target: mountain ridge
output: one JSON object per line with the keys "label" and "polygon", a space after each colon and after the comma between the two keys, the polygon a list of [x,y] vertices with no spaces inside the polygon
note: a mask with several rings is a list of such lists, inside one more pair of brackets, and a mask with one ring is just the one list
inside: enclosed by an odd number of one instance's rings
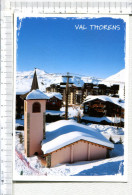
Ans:
{"label": "mountain ridge", "polygon": [[[43,70],[37,69],[36,70],[38,81],[39,86],[40,90],[44,91],[45,92],[47,87],[48,87],[52,84],[58,84],[62,82],[66,83],[66,77],[62,77],[64,76],[64,74],[58,73],[48,73]],[[115,80],[112,82],[116,83],[117,82],[115,78],[120,78],[121,81],[122,75],[125,73],[121,73],[125,70],[124,69],[122,70],[121,71],[105,79],[95,78],[97,77],[85,76],[72,76],[74,77],[70,78],[69,83],[73,83],[74,85],[78,87],[82,87],[84,83],[91,83],[95,84],[106,83],[107,85],[111,83],[110,80],[111,79]],[[16,74],[16,93],[19,94],[23,94],[29,91],[30,91],[33,77],[34,73],[34,70],[30,71],[18,71]],[[113,78],[111,77],[113,76]]]}

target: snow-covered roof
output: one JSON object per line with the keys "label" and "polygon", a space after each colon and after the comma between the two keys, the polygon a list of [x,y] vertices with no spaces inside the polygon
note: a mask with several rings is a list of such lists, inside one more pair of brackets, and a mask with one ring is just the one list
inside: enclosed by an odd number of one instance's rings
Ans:
{"label": "snow-covered roof", "polygon": [[96,89],[100,88],[97,86],[92,87],[95,89]]}
{"label": "snow-covered roof", "polygon": [[46,140],[45,138],[42,142],[42,148],[41,148],[44,153],[45,154],[50,153],[59,149],[74,142],[81,140],[83,140],[98,144],[104,146],[111,148],[114,148],[114,145],[108,140],[100,133],[96,131],[92,128],[78,123],[73,120],[61,120],[50,124],[46,126]]}
{"label": "snow-covered roof", "polygon": [[59,99],[60,100],[62,100],[62,96],[61,93],[55,92],[52,92],[48,93],[44,93],[50,98],[55,97]]}
{"label": "snow-covered roof", "polygon": [[51,115],[55,116],[53,115],[58,115],[62,116],[66,113],[64,111],[60,111],[52,110],[46,110],[46,115],[49,115],[47,114]]}
{"label": "snow-covered roof", "polygon": [[37,99],[49,99],[49,97],[43,93],[43,92],[38,89],[34,90],[33,90],[26,96],[26,100]]}
{"label": "snow-covered roof", "polygon": [[106,102],[107,101],[117,105],[123,108],[124,108],[125,104],[124,100],[122,100],[119,98],[112,97],[104,95],[91,95],[87,96],[83,103],[84,103],[98,99]]}

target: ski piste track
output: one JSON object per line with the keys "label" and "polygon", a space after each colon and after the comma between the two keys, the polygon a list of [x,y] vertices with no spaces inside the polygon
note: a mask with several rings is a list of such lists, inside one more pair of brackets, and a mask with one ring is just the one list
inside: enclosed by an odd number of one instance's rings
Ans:
{"label": "ski piste track", "polygon": [[[30,163],[29,163],[25,157],[24,157],[22,153],[17,150],[17,148],[15,148],[15,151],[18,158],[23,162],[26,167],[28,167],[28,169],[32,170],[36,175],[40,175],[39,171],[31,167]],[[46,174],[45,173],[45,175],[46,175]]]}

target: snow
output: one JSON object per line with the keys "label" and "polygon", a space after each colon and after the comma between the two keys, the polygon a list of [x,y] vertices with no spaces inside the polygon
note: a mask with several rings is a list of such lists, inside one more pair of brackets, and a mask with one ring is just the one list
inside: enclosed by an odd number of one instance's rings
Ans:
{"label": "snow", "polygon": [[[124,89],[125,83],[125,69],[122,70],[116,74],[111,76],[106,79],[100,79],[95,77],[85,76],[80,77],[74,76],[73,77],[69,79],[69,83],[72,84],[77,87],[82,87],[84,83],[92,83],[97,85],[98,84],[104,84],[108,86],[110,86],[114,84],[119,84],[119,97],[123,99],[124,99],[124,93],[125,87]],[[46,88],[53,84],[59,85],[61,83],[65,83],[67,82],[66,77],[63,77],[63,74],[59,73],[60,74],[52,73],[48,73],[42,70],[38,69],[36,69],[37,76],[38,80],[39,88],[41,91],[46,91]],[[30,91],[33,77],[34,73],[34,69],[33,71],[29,71],[17,72],[16,77],[16,93],[17,95],[21,95],[26,93]],[[61,85],[61,87],[66,87],[66,85]]]}
{"label": "snow", "polygon": [[119,86],[119,92],[118,93],[120,98],[124,99],[125,101],[125,83],[121,83]]}
{"label": "snow", "polygon": [[24,126],[24,120],[20,119],[16,119],[15,127],[22,126]]}
{"label": "snow", "polygon": [[49,93],[45,93],[45,95],[46,95],[51,99],[53,97],[55,97],[59,99],[60,100],[62,100],[62,96],[61,93],[57,92],[51,92]]}
{"label": "snow", "polygon": [[43,93],[43,92],[38,89],[34,90],[33,90],[26,96],[26,100],[37,99],[49,99],[49,97]]}
{"label": "snow", "polygon": [[[38,80],[39,88],[41,91],[46,91],[46,88],[50,86],[51,84],[55,84],[66,83],[67,81],[66,77],[63,77],[63,74],[50,73],[46,73],[45,71],[38,69],[36,69],[37,76]],[[19,94],[24,94],[30,91],[33,77],[34,73],[34,69],[33,71],[29,71],[17,72],[16,77],[16,93]],[[85,82],[88,82],[97,84],[102,80],[94,77],[81,77],[73,76],[73,77],[69,79],[69,83],[70,83],[78,87],[82,87]],[[65,86],[66,88],[66,85]]]}
{"label": "snow", "polygon": [[104,125],[96,124],[89,124],[91,123],[87,124],[87,126],[94,128],[94,129],[102,134],[103,134],[108,140],[111,136],[112,138],[114,142],[114,143],[118,143],[120,138],[121,139],[122,139],[123,142],[124,140],[124,128],[119,128],[118,126],[118,128],[115,126]]}
{"label": "snow", "polygon": [[112,97],[104,95],[98,95],[94,96],[96,95],[92,96],[94,95],[89,95],[89,97],[88,95],[84,101],[84,103],[97,99],[101,100],[106,102],[107,101],[117,105],[123,108],[125,107],[125,105],[124,100],[122,100],[119,98]]}
{"label": "snow", "polygon": [[25,91],[26,90],[22,91],[16,91],[16,95],[24,95],[24,94],[29,92],[29,90]]}
{"label": "snow", "polygon": [[[74,106],[74,105],[70,107],[68,107],[68,116],[69,118],[73,118],[78,116],[78,114],[82,115],[83,114],[83,110],[81,110],[79,106]],[[65,112],[65,107],[63,107],[59,110]]]}
{"label": "snow", "polygon": [[105,136],[107,137],[107,136],[111,137],[109,136],[116,137],[114,136],[119,137],[118,135],[123,136],[124,134],[124,128],[120,127],[122,128],[118,128],[115,126],[104,125],[96,124],[87,124],[87,126],[88,126],[95,129],[97,131],[101,133]]}
{"label": "snow", "polygon": [[64,111],[60,111],[50,110],[46,110],[46,115],[49,115],[47,114],[52,115],[58,115],[62,116],[66,113]]}
{"label": "snow", "polygon": [[124,119],[123,118],[115,117],[105,117],[107,116],[103,117],[96,117],[86,116],[87,115],[83,116],[82,115],[81,119],[91,121],[97,122],[106,121],[110,123],[112,122],[113,123],[120,123],[121,121],[124,122]]}
{"label": "snow", "polygon": [[46,140],[45,138],[42,142],[42,150],[44,153],[45,154],[50,153],[65,146],[70,144],[79,140],[83,140],[88,141],[94,143],[112,148],[114,148],[113,144],[108,140],[100,133],[89,127],[78,123],[73,120],[62,120],[49,124],[46,128]]}
{"label": "snow", "polygon": [[101,83],[106,84],[119,84],[123,82],[125,83],[125,69],[122,70],[115,74],[103,80]]}
{"label": "snow", "polygon": [[82,78],[78,77],[74,77],[72,78],[71,78],[74,85],[74,86],[78,87],[82,87],[84,84],[84,80],[83,82]]}
{"label": "snow", "polygon": [[119,86],[119,90],[118,94],[120,98],[125,99],[125,87],[126,73],[125,69],[122,70],[115,74],[101,81],[100,84],[104,84],[108,86],[110,86],[114,84],[118,84]]}
{"label": "snow", "polygon": [[102,79],[93,77],[81,77],[81,79],[82,79],[84,83],[92,83],[97,85],[98,84],[102,81]]}
{"label": "snow", "polygon": [[[24,160],[24,161],[16,155],[15,156],[15,176],[20,176],[21,170],[24,176],[40,176],[44,177],[51,176],[104,176],[111,175],[115,176],[115,177],[120,175],[121,177],[124,173],[124,145],[122,144],[114,144],[114,148],[111,152],[110,154],[110,158],[93,161],[83,161],[70,164],[69,163],[63,164],[59,164],[55,167],[51,168],[46,168],[41,166],[40,162],[36,156],[30,157],[26,157],[24,154],[24,143],[20,143],[19,138],[19,134],[21,133],[24,137],[24,132],[20,131],[16,131],[16,150],[20,152]],[[114,135],[118,136],[118,142],[121,135],[117,135],[115,129],[116,131],[116,127],[107,126],[91,124],[92,127],[101,132],[105,131],[104,132],[109,135],[110,130],[112,134],[113,139]],[[120,131],[118,132],[123,132],[124,130]],[[29,166],[26,165],[29,164]]]}
{"label": "snow", "polygon": [[101,175],[99,176],[111,175],[120,174],[122,175],[124,171],[123,157],[119,157],[117,158],[111,158],[111,160],[109,159],[102,160],[93,162],[88,164],[88,166],[87,168],[86,165],[81,164],[86,167],[84,169],[85,170],[79,171],[78,169],[74,169],[76,170],[74,171],[72,176],[96,176]]}
{"label": "snow", "polygon": [[[15,170],[15,174],[18,175],[22,174],[23,173],[25,175],[38,175],[38,169],[40,168],[37,157],[26,158],[24,154],[24,135],[24,131],[18,131],[17,129],[16,134],[16,141],[15,154],[16,152],[15,159],[15,163],[16,165]],[[20,144],[20,140],[19,136],[22,135],[23,138],[23,142],[21,143]]]}

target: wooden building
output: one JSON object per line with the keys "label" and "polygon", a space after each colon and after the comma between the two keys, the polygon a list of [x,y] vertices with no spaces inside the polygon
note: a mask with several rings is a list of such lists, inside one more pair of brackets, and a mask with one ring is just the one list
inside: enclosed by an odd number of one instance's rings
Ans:
{"label": "wooden building", "polygon": [[116,84],[109,87],[107,85],[101,84],[96,85],[92,83],[84,83],[84,85],[82,89],[83,91],[83,100],[89,95],[105,95],[109,96],[110,95],[114,97],[119,97],[118,93],[119,89],[119,85],[116,85]]}
{"label": "wooden building", "polygon": [[87,116],[100,117],[106,116],[113,117],[119,117],[124,118],[124,100],[122,100],[119,98],[112,97],[106,96],[105,96],[99,95],[101,96],[87,96],[83,104],[84,104],[84,114],[89,115]]}
{"label": "wooden building", "polygon": [[49,110],[60,110],[60,109],[62,106],[62,95],[59,93],[55,92],[51,92],[49,93],[45,93],[49,98],[46,103],[46,109]]}
{"label": "wooden building", "polygon": [[[68,103],[70,105],[77,104],[81,104],[82,102],[82,89],[81,87],[77,87],[72,83],[69,84],[69,88]],[[66,83],[61,83],[59,84],[55,84],[57,85],[53,84],[49,86],[51,87],[46,88],[46,92],[57,92],[61,93],[62,97],[63,103],[65,103],[66,89]]]}
{"label": "wooden building", "polygon": [[[83,86],[77,86],[73,83],[69,83],[69,87],[68,104],[70,105],[74,104],[79,105],[77,104],[82,104],[85,98],[89,95],[111,95],[113,97],[119,97],[118,93],[119,89],[119,85],[113,85],[109,87],[103,84],[100,84],[96,85],[92,83],[84,83]],[[66,88],[66,83],[62,82],[64,83],[56,84],[49,85],[51,86],[45,89],[47,90],[45,91],[50,92],[60,92],[62,95],[63,102],[65,102]]]}

